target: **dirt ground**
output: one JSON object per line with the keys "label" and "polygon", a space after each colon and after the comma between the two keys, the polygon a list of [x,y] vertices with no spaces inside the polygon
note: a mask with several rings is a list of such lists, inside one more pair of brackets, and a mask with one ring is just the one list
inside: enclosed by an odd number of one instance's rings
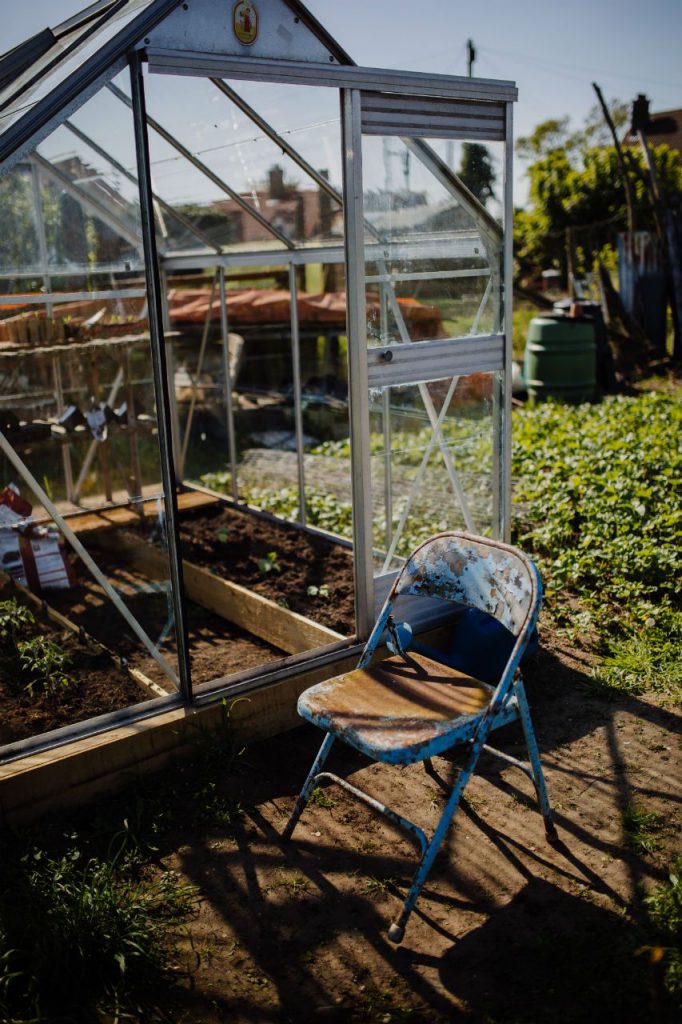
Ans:
{"label": "dirt ground", "polygon": [[[334,1021],[353,1022],[559,1022],[654,1022],[675,1019],[661,993],[660,976],[638,949],[650,939],[642,896],[667,876],[673,853],[680,850],[680,714],[655,697],[597,694],[590,678],[590,656],[576,653],[545,628],[542,649],[524,671],[561,843],[548,846],[530,783],[522,773],[485,754],[408,926],[402,946],[394,947],[385,932],[397,913],[417,860],[413,845],[338,787],[325,788],[305,812],[289,844],[279,837],[322,735],[309,726],[251,747],[211,783],[232,811],[221,824],[181,827],[160,858],[198,888],[199,900],[194,919],[177,934],[184,967],[165,999],[165,1010],[177,1024]],[[433,831],[443,802],[441,790],[420,765],[398,768],[374,765],[338,743],[328,766]],[[662,816],[653,852],[640,852],[628,846],[622,818],[631,802]],[[521,756],[521,729],[514,725],[494,735],[496,746]],[[434,766],[445,781],[453,781],[457,761],[436,757]]]}

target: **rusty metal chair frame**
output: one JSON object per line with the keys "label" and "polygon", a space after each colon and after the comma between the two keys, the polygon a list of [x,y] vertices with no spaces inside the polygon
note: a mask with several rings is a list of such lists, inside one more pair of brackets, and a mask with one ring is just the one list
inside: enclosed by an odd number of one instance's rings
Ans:
{"label": "rusty metal chair frame", "polygon": [[[523,770],[533,782],[548,841],[555,842],[557,838],[519,664],[534,628],[540,610],[542,591],[538,570],[527,556],[509,545],[459,532],[438,534],[417,548],[403,566],[386,600],[360,658],[356,673],[368,668],[382,636],[388,631],[394,651],[406,659],[391,611],[399,595],[415,595],[440,598],[491,614],[515,636],[515,644],[497,685],[489,688],[491,698],[483,710],[445,722],[430,742],[379,749],[341,721],[334,722],[334,713],[322,714],[314,712],[315,696],[343,686],[345,676],[319,684],[302,693],[298,703],[298,714],[327,732],[284,831],[284,839],[290,838],[315,786],[322,781],[336,783],[409,833],[419,846],[422,855],[399,917],[389,928],[389,939],[397,943],[403,940],[405,927],[455,813],[466,786],[484,750]],[[431,757],[459,745],[468,746],[468,755],[449,795],[432,839],[418,826],[338,776],[321,770],[337,737],[376,761],[392,764],[423,762],[428,773],[433,774]],[[529,762],[522,761],[487,745],[490,732],[515,720],[522,722]],[[381,663],[368,674],[380,671]]]}

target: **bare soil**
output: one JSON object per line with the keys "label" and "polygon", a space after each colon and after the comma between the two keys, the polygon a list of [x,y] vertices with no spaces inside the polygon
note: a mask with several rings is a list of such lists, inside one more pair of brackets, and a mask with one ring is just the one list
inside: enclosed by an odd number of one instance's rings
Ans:
{"label": "bare soil", "polygon": [[26,630],[26,639],[39,634],[52,638],[69,657],[69,664],[66,671],[73,681],[68,687],[59,687],[58,696],[50,696],[35,688],[32,697],[11,666],[4,658],[0,660],[0,705],[3,709],[0,724],[0,744],[10,743],[148,700],[149,694],[138,684],[101,648],[91,641],[64,630],[54,629],[48,622],[38,622],[35,627]]}
{"label": "bare soil", "polygon": [[[306,810],[290,843],[281,841],[282,831],[322,735],[309,726],[251,747],[232,767],[204,779],[213,803],[221,798],[232,811],[212,823],[193,823],[180,809],[177,827],[161,853],[162,862],[198,888],[199,903],[194,920],[177,937],[185,973],[163,999],[163,1008],[176,1024],[254,1024],[262,1022],[473,1022],[638,1024],[676,1019],[663,994],[660,974],[641,949],[650,939],[643,896],[667,876],[673,854],[680,849],[680,714],[655,696],[599,695],[590,679],[591,655],[574,651],[545,625],[542,648],[525,670],[526,683],[560,839],[559,846],[548,846],[529,779],[514,768],[486,755],[473,779],[399,947],[390,944],[385,931],[397,914],[417,861],[414,847],[381,819],[337,787],[328,787]],[[443,804],[443,792],[421,765],[398,768],[373,764],[339,743],[328,762],[333,770],[433,831]],[[630,847],[624,829],[624,813],[632,802],[661,816],[651,853]],[[523,757],[523,736],[515,724],[495,734],[496,746]],[[440,757],[433,764],[446,785],[456,777],[457,759]]]}
{"label": "bare soil", "polygon": [[[352,635],[354,631],[354,595],[352,550],[322,536],[312,534],[283,522],[223,505],[217,505],[181,514],[180,535],[183,558],[277,602],[285,602],[290,609],[344,635]],[[266,572],[258,565],[259,560],[266,559],[271,552],[275,553],[276,568]],[[309,587],[327,587],[327,595],[309,594]]]}

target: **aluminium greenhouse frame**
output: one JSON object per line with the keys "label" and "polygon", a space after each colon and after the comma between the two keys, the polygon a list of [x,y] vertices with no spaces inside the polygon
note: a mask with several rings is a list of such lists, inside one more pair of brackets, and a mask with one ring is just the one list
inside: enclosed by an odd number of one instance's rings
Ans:
{"label": "aluminium greenhouse frame", "polygon": [[[171,347],[166,338],[169,322],[165,276],[177,270],[213,269],[220,299],[225,390],[224,401],[234,500],[237,496],[237,463],[229,363],[225,270],[231,266],[287,267],[290,294],[294,413],[301,526],[305,527],[305,483],[296,268],[306,264],[345,264],[347,279],[347,320],[357,638],[287,659],[285,663],[232,676],[227,686],[232,694],[291,677],[305,668],[322,668],[358,649],[371,631],[378,595],[374,592],[368,389],[411,380],[417,358],[420,378],[447,370],[455,382],[459,374],[495,371],[494,414],[493,524],[496,537],[509,540],[511,504],[510,458],[512,254],[512,107],[517,94],[514,83],[358,67],[297,0],[259,0],[260,19],[289,17],[299,33],[295,60],[289,53],[259,55],[227,38],[223,51],[206,48],[206,39],[215,34],[211,20],[219,5],[212,0],[149,0],[144,10],[0,134],[0,174],[14,166],[61,123],[139,188],[143,252],[159,430],[162,480],[167,511],[171,587],[178,643],[179,693],[132,710],[103,716],[100,727],[149,715],[175,705],[216,700],[222,690],[199,694],[192,688],[178,529],[177,486],[183,484],[184,456],[172,381]],[[484,304],[502,295],[495,333],[404,346],[410,339],[396,303],[394,285],[400,278],[381,265],[381,237],[363,220],[362,134],[394,133],[473,218],[480,238],[502,249],[496,283],[492,271],[472,329],[476,332]],[[344,210],[344,246],[296,245],[146,112],[143,64],[149,73],[206,77]],[[340,92],[343,159],[343,195],[227,83],[224,79],[336,88]],[[283,245],[283,249],[251,251],[223,250],[152,190],[149,150],[149,131],[154,131]],[[498,224],[424,139],[432,137],[504,143],[503,226]],[[132,109],[137,155],[136,176],[68,120],[71,115],[104,86]],[[392,309],[401,332],[400,342],[384,350],[368,348],[365,309],[366,283],[379,283],[383,309]],[[158,204],[183,224],[203,248],[174,254],[158,250],[155,209]],[[475,528],[440,434],[440,422],[425,384],[421,393],[433,428],[433,444],[439,446],[468,527]],[[100,1],[84,24],[90,32],[95,19],[122,5]],[[111,80],[127,67],[130,73],[131,97],[124,95]],[[60,730],[60,742],[93,730],[86,722]],[[368,279],[364,268],[375,246],[379,273]],[[51,301],[49,269],[45,264],[45,306]],[[0,72],[0,119],[7,92]],[[184,19],[183,46],[177,48],[178,21]],[[61,173],[43,159],[43,171],[52,176]],[[466,276],[474,271],[443,271],[441,275]],[[390,478],[387,466],[386,503],[390,501]],[[87,296],[104,297],[106,288]],[[26,745],[35,750],[41,738]],[[368,229],[376,241],[365,241]],[[62,184],[73,191],[68,177]]]}

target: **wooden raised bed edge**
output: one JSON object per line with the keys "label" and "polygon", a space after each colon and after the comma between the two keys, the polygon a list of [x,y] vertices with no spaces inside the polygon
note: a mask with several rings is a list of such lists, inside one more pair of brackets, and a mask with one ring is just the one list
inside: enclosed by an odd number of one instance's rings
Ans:
{"label": "wooden raised bed edge", "polygon": [[[0,822],[17,826],[29,823],[68,807],[78,806],[130,785],[143,773],[158,771],[173,761],[195,755],[203,733],[215,731],[223,726],[223,702],[217,700],[199,707],[183,707],[163,712],[0,765]],[[231,709],[229,723],[231,732],[239,744],[275,736],[302,724],[296,712],[297,697],[308,687],[355,666],[358,657],[355,653],[329,665],[315,668],[240,695]]]}
{"label": "wooden raised bed edge", "polygon": [[[299,653],[348,639],[340,634],[243,587],[215,575],[208,570],[183,559],[183,575],[186,594],[189,599],[289,654]],[[167,561],[163,552],[151,547],[135,535],[119,529],[116,533],[116,554],[124,559],[132,567],[153,579],[165,579],[168,572]]]}
{"label": "wooden raised bed edge", "polygon": [[[229,728],[234,740],[240,744],[269,738],[302,725],[296,710],[297,699],[306,688],[357,667],[358,650],[344,656],[340,651],[338,660],[302,670],[296,674],[235,695],[234,703],[230,706],[230,693],[217,693],[212,702],[196,707],[183,707],[161,712],[0,765],[0,824],[23,825],[57,813],[63,808],[80,806],[131,784],[143,774],[160,770],[178,760],[192,756],[202,735],[223,728],[223,696],[230,707]],[[421,641],[436,645],[444,640],[446,632],[440,628],[420,634]],[[389,652],[383,647],[377,649],[373,661],[381,661]]]}

